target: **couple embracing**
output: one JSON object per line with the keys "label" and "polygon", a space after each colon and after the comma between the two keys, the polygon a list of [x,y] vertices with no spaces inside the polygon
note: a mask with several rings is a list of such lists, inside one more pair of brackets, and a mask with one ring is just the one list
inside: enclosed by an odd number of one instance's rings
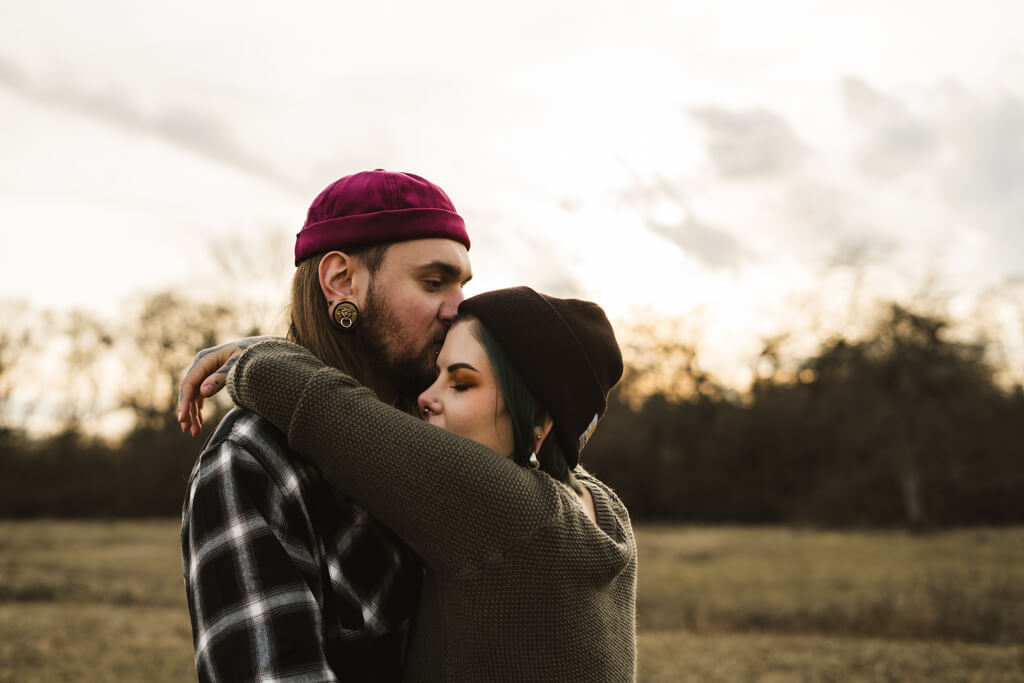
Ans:
{"label": "couple embracing", "polygon": [[462,287],[471,277],[468,234],[450,199],[439,187],[416,175],[375,170],[347,176],[327,187],[314,201],[296,241],[288,339],[248,339],[200,352],[182,382],[179,416],[183,430],[199,434],[203,400],[225,386],[236,404],[211,435],[189,478],[182,522],[183,567],[199,678],[204,681],[630,681],[636,677],[635,627],[636,547],[627,511],[614,492],[579,466],[580,454],[604,412],[608,392],[621,376],[623,359],[603,309],[587,301],[551,297],[522,286],[463,298]]}

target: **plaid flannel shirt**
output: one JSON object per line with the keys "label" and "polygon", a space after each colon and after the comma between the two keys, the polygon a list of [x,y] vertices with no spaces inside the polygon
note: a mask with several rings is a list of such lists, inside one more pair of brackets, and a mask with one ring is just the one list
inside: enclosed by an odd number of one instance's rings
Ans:
{"label": "plaid flannel shirt", "polygon": [[197,673],[200,681],[306,681],[387,680],[398,678],[408,621],[417,602],[422,574],[418,561],[397,538],[354,503],[331,491],[313,465],[287,450],[285,437],[268,422],[252,412],[235,408],[222,421],[194,465],[188,484],[182,523],[183,572],[192,625]]}

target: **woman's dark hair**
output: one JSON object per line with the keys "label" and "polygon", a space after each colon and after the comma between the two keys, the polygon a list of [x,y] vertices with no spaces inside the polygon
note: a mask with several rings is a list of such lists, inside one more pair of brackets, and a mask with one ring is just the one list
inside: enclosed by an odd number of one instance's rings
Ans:
{"label": "woman's dark hair", "polygon": [[[543,425],[550,412],[536,399],[520,373],[514,366],[493,336],[479,320],[472,316],[466,315],[457,317],[456,322],[471,321],[471,332],[484,348],[493,369],[511,421],[514,438],[512,460],[521,466],[529,468],[529,456],[533,451],[534,429]],[[561,445],[552,430],[548,435],[537,455],[541,469],[555,479],[567,484],[578,493],[582,493],[582,488],[569,468]]]}

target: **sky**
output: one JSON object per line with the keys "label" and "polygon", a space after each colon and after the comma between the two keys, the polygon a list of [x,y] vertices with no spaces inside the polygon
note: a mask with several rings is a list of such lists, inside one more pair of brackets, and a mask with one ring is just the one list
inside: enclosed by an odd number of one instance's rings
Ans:
{"label": "sky", "polygon": [[[678,317],[703,350],[704,365],[741,384],[765,338],[800,325],[821,329],[857,325],[870,299],[929,298],[964,319],[984,310],[1015,364],[1024,360],[1024,25],[1020,0],[823,2],[813,1],[623,2],[532,0],[504,3],[203,2],[0,0],[0,298],[58,311],[81,308],[113,316],[146,293],[171,288],[201,296],[211,292],[274,297],[290,276],[292,240],[313,197],[334,178],[377,167],[419,173],[444,187],[468,223],[475,276],[466,293],[523,283],[555,295],[593,298],[624,328],[651,313]],[[224,262],[248,249],[277,249],[281,259],[245,261],[254,290],[224,275]]]}

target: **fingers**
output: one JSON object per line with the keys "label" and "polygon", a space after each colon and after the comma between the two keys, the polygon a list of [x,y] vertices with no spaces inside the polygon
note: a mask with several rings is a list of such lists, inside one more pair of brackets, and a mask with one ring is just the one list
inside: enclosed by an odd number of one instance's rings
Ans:
{"label": "fingers", "polygon": [[178,406],[178,420],[183,432],[189,432],[194,436],[198,435],[202,427],[202,411],[205,398],[211,397],[223,389],[226,384],[228,372],[244,349],[269,337],[251,337],[245,339],[202,350],[195,357],[191,365],[182,377],[179,387]]}
{"label": "fingers", "polygon": [[182,431],[191,433],[194,437],[200,432],[202,425],[202,410],[205,397],[213,395],[219,388],[210,391],[207,378],[216,374],[216,370],[231,351],[224,351],[223,346],[201,351],[195,356],[192,364],[182,377],[179,387],[178,418]]}
{"label": "fingers", "polygon": [[191,397],[183,398],[184,402],[179,413],[179,423],[183,432],[188,432],[193,436],[198,436],[202,428],[203,422],[203,412],[204,398],[201,394]]}
{"label": "fingers", "polygon": [[191,430],[193,404],[192,387],[183,383],[179,386],[178,399],[178,417],[179,423],[183,432]]}
{"label": "fingers", "polygon": [[198,436],[202,428],[202,409],[204,400],[202,396],[198,396],[194,400],[190,402],[189,411],[189,431],[193,437]]}
{"label": "fingers", "polygon": [[178,421],[183,432],[188,432],[193,436],[197,436],[201,430],[202,422],[202,410],[204,399],[201,392],[197,391],[197,384],[202,378],[195,379],[194,372],[199,362],[198,357],[181,381],[179,388]]}
{"label": "fingers", "polygon": [[200,388],[200,395],[204,398],[209,398],[221,390],[225,386],[227,374],[226,366],[222,366],[218,371],[205,380]]}
{"label": "fingers", "polygon": [[229,357],[221,359],[227,361],[206,379],[200,389],[200,394],[204,397],[208,397],[212,396],[221,390],[226,385],[228,374],[230,370],[244,350],[246,346],[242,345],[234,348]]}
{"label": "fingers", "polygon": [[189,397],[183,404],[182,410],[179,414],[179,423],[183,432],[189,432],[192,436],[196,436],[201,428],[202,410],[201,403],[202,397]]}

